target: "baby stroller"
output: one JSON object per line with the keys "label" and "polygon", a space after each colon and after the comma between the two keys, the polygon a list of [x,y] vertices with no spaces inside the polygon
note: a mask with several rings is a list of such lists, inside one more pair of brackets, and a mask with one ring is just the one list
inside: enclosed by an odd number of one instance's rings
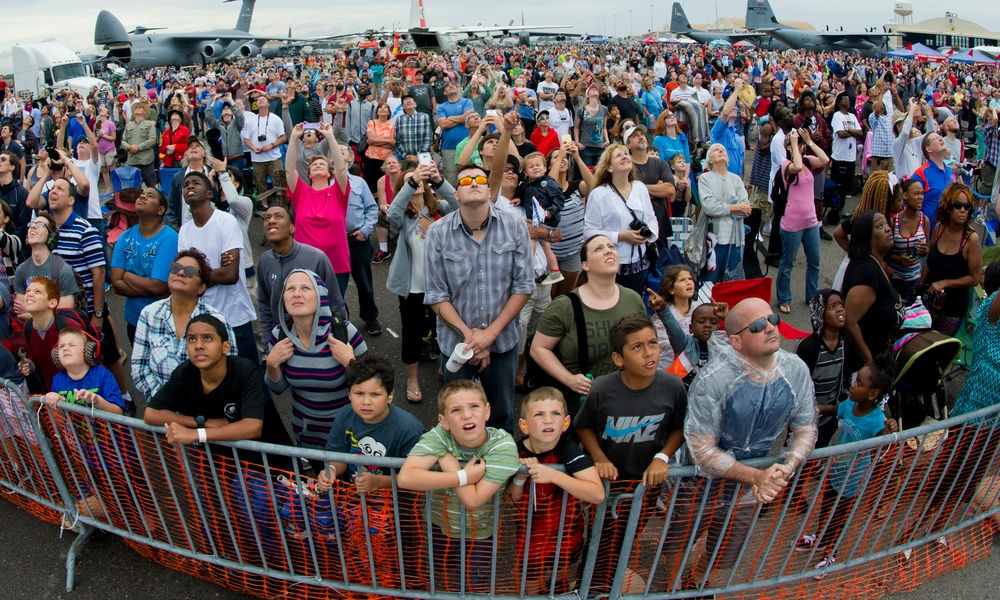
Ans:
{"label": "baby stroller", "polygon": [[916,427],[924,423],[928,417],[938,420],[947,418],[948,404],[945,376],[962,350],[962,341],[932,330],[926,330],[910,336],[895,353],[897,372],[890,404],[893,417],[902,419],[904,429]]}

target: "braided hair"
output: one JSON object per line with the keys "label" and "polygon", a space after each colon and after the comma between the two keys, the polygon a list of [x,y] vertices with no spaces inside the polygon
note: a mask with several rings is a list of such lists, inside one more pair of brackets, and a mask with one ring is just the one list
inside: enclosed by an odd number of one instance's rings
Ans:
{"label": "braided hair", "polygon": [[890,215],[889,210],[893,196],[893,191],[887,171],[880,170],[871,173],[863,189],[861,200],[850,218],[852,223],[864,212],[870,210],[884,215],[888,219]]}

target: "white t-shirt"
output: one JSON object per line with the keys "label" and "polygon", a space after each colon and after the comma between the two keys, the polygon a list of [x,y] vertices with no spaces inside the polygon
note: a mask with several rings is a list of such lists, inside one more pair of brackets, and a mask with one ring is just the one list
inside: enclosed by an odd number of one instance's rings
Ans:
{"label": "white t-shirt", "polygon": [[[244,112],[244,126],[242,133],[244,139],[249,139],[252,144],[258,148],[274,142],[285,133],[281,117],[269,113],[265,118],[252,112]],[[257,153],[251,152],[251,162],[268,162],[282,158],[280,148],[276,146],[267,152]],[[262,133],[265,137],[262,142],[257,139]]]}
{"label": "white t-shirt", "polygon": [[838,132],[843,131],[860,130],[860,125],[854,114],[848,113],[847,115],[837,110],[832,117],[832,124],[833,138],[831,159],[837,161],[848,162],[854,162],[856,159],[857,140],[854,136],[846,137],[839,137]]}
{"label": "white t-shirt", "polygon": [[[559,89],[559,85],[554,82],[550,83],[542,80],[537,87],[537,93],[554,94]],[[552,99],[543,99],[539,98],[538,110],[549,110],[550,114],[554,109],[554,103]]]}
{"label": "white t-shirt", "polygon": [[568,134],[573,124],[573,116],[571,111],[567,108],[565,108],[561,111],[554,108],[549,110],[550,115],[550,127],[557,132],[560,136],[564,134]]}
{"label": "white t-shirt", "polygon": [[[74,159],[74,163],[84,174],[90,184],[88,202],[87,219],[101,219],[103,216],[100,207],[100,196],[98,187],[101,177],[100,165],[95,163],[92,159],[88,160]],[[92,148],[92,152],[96,152],[96,148]]]}
{"label": "white t-shirt", "polygon": [[[221,267],[221,253],[234,249],[239,249],[241,254],[250,250],[244,249],[243,235],[236,217],[218,210],[214,210],[212,215],[202,228],[192,220],[182,226],[178,236],[178,248],[196,248],[204,253],[210,266],[215,269]],[[216,285],[207,289],[203,296],[206,303],[223,313],[233,329],[256,319],[256,314],[247,288],[244,269],[238,267],[239,279],[237,283],[225,285]]]}
{"label": "white t-shirt", "polygon": [[785,149],[785,141],[786,135],[779,126],[775,134],[772,135],[770,147],[770,173],[768,181],[768,199],[770,202],[770,195],[775,175],[781,166],[787,158],[787,153]]}

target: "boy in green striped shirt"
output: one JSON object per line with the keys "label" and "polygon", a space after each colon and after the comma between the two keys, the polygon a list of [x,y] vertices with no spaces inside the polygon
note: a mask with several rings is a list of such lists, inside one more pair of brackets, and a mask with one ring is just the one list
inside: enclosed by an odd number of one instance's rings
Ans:
{"label": "boy in green striped shirt", "polygon": [[[506,431],[485,426],[490,414],[490,407],[481,384],[466,380],[458,380],[445,385],[438,394],[438,425],[423,435],[410,452],[398,475],[397,482],[402,489],[431,492],[430,505],[435,564],[440,565],[446,576],[458,565],[461,542],[466,544],[467,580],[471,588],[481,588],[489,583],[495,528],[493,518],[494,498],[521,466],[514,440]],[[463,541],[461,529],[463,506],[465,510],[465,537]],[[440,467],[440,472],[430,470],[436,465]]]}

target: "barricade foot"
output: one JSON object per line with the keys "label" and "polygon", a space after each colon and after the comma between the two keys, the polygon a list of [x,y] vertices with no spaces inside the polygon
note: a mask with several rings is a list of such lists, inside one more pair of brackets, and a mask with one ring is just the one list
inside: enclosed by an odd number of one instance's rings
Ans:
{"label": "barricade foot", "polygon": [[90,537],[93,535],[96,529],[85,524],[79,524],[80,532],[77,537],[71,545],[69,549],[66,561],[66,591],[71,592],[74,586],[75,570],[75,566],[77,554]]}

